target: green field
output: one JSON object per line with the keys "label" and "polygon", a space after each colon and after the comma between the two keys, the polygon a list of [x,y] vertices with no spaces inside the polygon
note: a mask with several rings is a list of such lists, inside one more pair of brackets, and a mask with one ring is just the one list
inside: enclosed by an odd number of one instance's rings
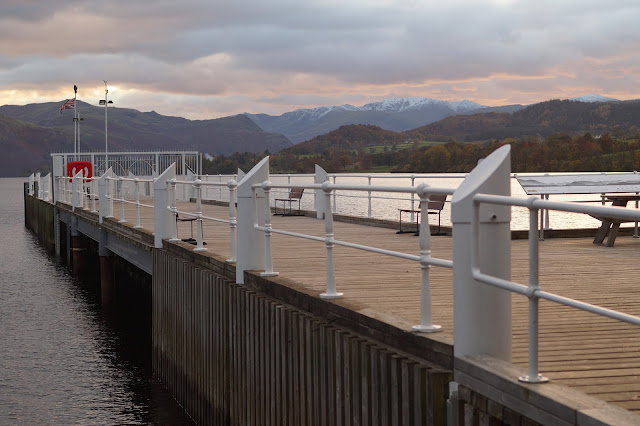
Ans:
{"label": "green field", "polygon": [[[373,145],[367,146],[362,148],[369,154],[376,154],[386,152],[393,152],[393,146],[388,144],[384,145]],[[441,144],[446,144],[446,142],[432,141],[419,141],[415,143],[416,149],[426,146],[436,145]],[[397,151],[414,148],[414,143],[400,143],[395,145]]]}

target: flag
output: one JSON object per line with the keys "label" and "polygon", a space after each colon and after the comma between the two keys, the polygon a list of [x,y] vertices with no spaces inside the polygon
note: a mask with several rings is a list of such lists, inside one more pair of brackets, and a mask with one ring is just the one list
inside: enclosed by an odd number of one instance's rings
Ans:
{"label": "flag", "polygon": [[75,101],[74,99],[70,99],[66,101],[61,105],[59,112],[61,114],[64,109],[74,109],[75,105]]}

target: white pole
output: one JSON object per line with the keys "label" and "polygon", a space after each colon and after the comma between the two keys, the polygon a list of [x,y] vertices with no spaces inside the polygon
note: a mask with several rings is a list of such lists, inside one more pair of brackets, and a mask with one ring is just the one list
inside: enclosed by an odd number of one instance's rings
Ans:
{"label": "white pole", "polygon": [[236,263],[236,230],[237,226],[236,213],[236,198],[235,194],[236,192],[237,182],[232,180],[228,181],[229,193],[229,215],[230,237],[230,258],[225,261],[228,263]]}
{"label": "white pole", "polygon": [[78,150],[77,145],[77,125],[78,121],[77,110],[77,89],[75,85],[74,87],[74,120],[73,118],[74,124],[74,160],[78,160],[77,155]]}
{"label": "white pole", "polygon": [[205,251],[207,250],[203,245],[203,226],[202,222],[201,199],[201,180],[197,178],[194,182],[196,194],[196,210],[197,234],[196,239],[197,243],[197,247],[192,250],[197,252],[201,251]]}
{"label": "white pole", "polygon": [[259,276],[268,277],[276,276],[280,273],[273,271],[273,265],[271,247],[272,228],[270,219],[271,215],[270,204],[270,187],[269,189],[270,182],[267,181],[263,183],[264,199],[264,226],[266,230],[265,233],[265,271]]}
{"label": "white pole", "polygon": [[[372,193],[369,189],[368,194],[368,218],[371,218],[372,216],[372,212],[371,197]],[[372,180],[372,179],[371,175],[368,175],[368,185],[371,186]]]}
{"label": "white pole", "polygon": [[535,291],[539,289],[539,242],[536,236],[536,231],[538,210],[534,209],[530,209],[529,244],[529,288],[530,292],[529,301],[529,315],[528,370],[528,375],[519,377],[519,381],[529,383],[543,383],[548,381],[548,378],[541,376],[538,372],[538,327],[539,323],[538,298],[534,295]]}
{"label": "white pole", "polygon": [[140,220],[140,206],[139,185],[139,179],[136,177],[134,180],[135,189],[136,207],[136,224],[133,229],[137,229],[142,228]]}
{"label": "white pole", "polygon": [[107,121],[108,99],[108,95],[107,82],[105,79],[104,84],[105,82],[105,170],[108,169],[108,138]]}
{"label": "white pole", "polygon": [[325,243],[327,256],[326,269],[326,289],[325,293],[321,293],[318,297],[325,299],[330,299],[341,298],[344,294],[336,292],[335,269],[333,255],[333,249],[334,245],[333,240],[333,216],[331,213],[331,191],[328,187],[329,181],[323,182],[324,200],[325,205],[323,209],[326,213],[324,218],[325,222]]}
{"label": "white pole", "polygon": [[420,324],[412,327],[413,331],[428,333],[438,332],[442,331],[442,327],[432,323],[432,302],[430,286],[430,278],[429,273],[431,265],[428,263],[431,257],[431,251],[430,228],[428,222],[428,209],[429,197],[421,190],[419,194],[420,200],[420,208],[421,212],[419,234],[420,256],[421,278],[421,311]]}
{"label": "white pole", "polygon": [[124,215],[124,191],[125,187],[124,182],[122,177],[119,178],[120,192],[120,210],[121,214],[120,215],[120,219],[117,223],[125,223],[126,221]]}

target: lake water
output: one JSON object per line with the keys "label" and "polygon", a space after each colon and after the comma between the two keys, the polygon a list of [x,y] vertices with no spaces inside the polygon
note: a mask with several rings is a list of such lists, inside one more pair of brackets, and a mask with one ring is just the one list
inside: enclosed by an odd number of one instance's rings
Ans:
{"label": "lake water", "polygon": [[[412,207],[410,195],[406,194],[397,194],[374,192],[372,196],[371,207],[371,217],[380,219],[399,220],[399,215],[398,209],[408,209]],[[335,205],[335,211],[340,214],[362,217],[368,217],[369,203],[367,192],[359,191],[337,191],[337,196],[331,200]],[[552,229],[596,228],[601,225],[599,221],[587,215],[563,212],[551,211],[549,215],[549,224]],[[436,177],[422,178],[416,178],[414,184],[426,184],[432,187],[455,189],[463,182],[462,175],[440,174]],[[529,228],[529,212],[526,208],[513,207],[512,212],[511,230],[524,230]],[[400,178],[386,175],[378,175],[371,180],[371,185],[398,186],[411,186],[411,179],[407,177]],[[590,202],[594,205],[600,205],[600,194],[570,195],[554,195],[550,196],[550,201],[569,201]],[[313,184],[313,176],[301,176],[271,175],[270,180],[275,183]],[[369,181],[367,175],[357,176],[338,176],[334,183],[348,185],[367,185]],[[228,201],[228,190],[210,187],[203,191],[203,197]],[[523,199],[528,197],[516,179],[511,179],[511,195]],[[305,191],[301,204],[303,209],[314,210],[313,191]],[[441,221],[442,225],[450,226],[450,195],[441,214]],[[288,193],[284,190],[273,190],[270,198],[286,198]],[[230,178],[218,178],[214,176],[209,176],[208,181],[226,181]],[[413,206],[414,210],[419,208],[419,201],[416,196]],[[429,222],[432,226],[437,224],[437,219],[431,217]],[[633,226],[633,224],[625,224],[622,226]]]}
{"label": "lake water", "polygon": [[45,251],[32,233],[25,228],[22,191],[24,179],[0,179],[0,424],[14,425],[75,424],[193,424],[175,401],[151,375],[150,329],[146,327],[130,327],[120,316],[102,311],[98,285],[71,276],[67,269]]}

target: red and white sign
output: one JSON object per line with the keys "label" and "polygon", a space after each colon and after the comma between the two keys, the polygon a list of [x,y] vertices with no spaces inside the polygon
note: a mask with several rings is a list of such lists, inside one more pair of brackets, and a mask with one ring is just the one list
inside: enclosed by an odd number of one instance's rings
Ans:
{"label": "red and white sign", "polygon": [[73,161],[66,164],[67,172],[67,176],[71,178],[77,174],[82,171],[82,178],[92,178],[92,163],[88,161]]}

